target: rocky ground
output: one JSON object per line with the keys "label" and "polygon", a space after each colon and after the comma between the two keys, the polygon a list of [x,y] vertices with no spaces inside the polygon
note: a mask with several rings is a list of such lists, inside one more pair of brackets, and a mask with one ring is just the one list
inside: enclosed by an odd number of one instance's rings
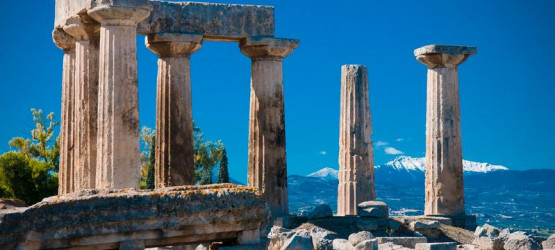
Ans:
{"label": "rocky ground", "polygon": [[[373,203],[362,208],[359,205],[359,216],[334,217],[328,205],[321,205],[301,212],[299,216],[292,216],[280,226],[274,226],[270,228],[267,238],[263,239],[260,245],[254,246],[248,246],[252,249],[341,249],[375,249],[384,250],[397,249],[401,250],[408,249],[430,250],[471,249],[484,250],[488,249],[499,250],[518,250],[555,249],[555,235],[545,238],[530,235],[521,231],[512,232],[508,229],[499,229],[487,224],[478,227],[473,231],[451,226],[449,220],[418,216],[401,216],[389,217],[383,214],[386,208]],[[246,245],[233,247],[220,247],[220,249],[245,249]]]}
{"label": "rocky ground", "polygon": [[[450,219],[434,217],[418,216],[389,216],[387,204],[377,201],[359,203],[358,210],[359,216],[334,216],[331,208],[327,205],[320,205],[302,210],[299,214],[276,220],[272,225],[261,231],[261,243],[254,245],[246,245],[226,246],[222,243],[216,243],[175,247],[170,249],[194,249],[198,250],[207,249],[273,249],[277,250],[294,249],[373,249],[385,250],[396,249],[415,249],[424,250],[428,249],[451,250],[459,249],[496,250],[524,250],[555,249],[555,234],[548,237],[534,236],[522,231],[513,231],[509,229],[500,229],[487,224],[477,227],[474,231],[452,226]],[[22,202],[15,200],[0,200],[0,208],[3,213],[23,212],[26,208]],[[44,202],[61,202],[59,197]]]}

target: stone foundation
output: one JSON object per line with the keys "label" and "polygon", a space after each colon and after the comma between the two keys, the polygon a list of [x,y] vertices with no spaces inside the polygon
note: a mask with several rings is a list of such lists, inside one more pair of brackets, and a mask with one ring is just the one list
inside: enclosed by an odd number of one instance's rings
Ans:
{"label": "stone foundation", "polygon": [[150,191],[139,191],[131,189],[121,190],[86,190],[61,196],[50,197],[39,203],[25,209],[0,214],[0,249],[10,249],[17,248],[28,249],[51,248],[94,248],[111,249],[121,247],[131,242],[150,247],[180,245],[217,241],[229,244],[250,244],[259,242],[259,229],[265,222],[265,204],[259,193],[254,189],[231,184],[219,184],[202,186],[181,186]]}

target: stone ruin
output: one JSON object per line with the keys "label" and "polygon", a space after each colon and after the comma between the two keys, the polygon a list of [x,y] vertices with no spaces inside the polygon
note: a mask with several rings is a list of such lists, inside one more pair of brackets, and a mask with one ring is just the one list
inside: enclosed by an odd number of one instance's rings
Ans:
{"label": "stone ruin", "polygon": [[[246,244],[259,242],[268,218],[288,218],[282,61],[298,46],[299,40],[274,37],[274,8],[267,6],[138,0],[56,0],[56,12],[53,38],[55,45],[64,50],[59,180],[59,194],[27,208],[0,213],[0,247],[27,249],[50,248],[113,248],[128,249],[216,242],[227,244]],[[202,46],[203,41],[237,41],[241,52],[252,59],[248,163],[248,188],[230,184],[194,186],[193,141],[190,65],[190,56]],[[475,47],[430,45],[415,50],[416,59],[428,67],[428,91],[426,129],[426,184],[425,219],[450,220],[454,226],[473,227],[476,218],[465,214],[464,205],[460,120],[457,66],[477,51]],[[367,69],[361,65],[346,65],[342,67],[341,92],[339,179],[337,216],[347,216],[345,220],[335,218],[332,224],[363,224],[370,230],[384,230],[387,226],[387,204],[367,202],[375,200],[372,142],[372,126],[369,103]],[[155,190],[139,190],[139,127],[136,34],[146,34],[146,46],[158,56],[155,161]],[[378,219],[356,219],[362,213],[381,213]]]}
{"label": "stone ruin", "polygon": [[104,189],[139,188],[139,126],[136,45],[136,34],[145,34],[147,47],[159,56],[158,62],[155,161],[155,184],[156,188],[194,184],[191,96],[190,55],[199,49],[204,41],[238,41],[241,52],[252,59],[251,74],[251,95],[249,135],[249,172],[248,185],[262,191],[274,215],[288,214],[287,197],[283,90],[282,83],[282,60],[298,46],[299,40],[275,38],[273,8],[264,6],[186,2],[174,2],[114,0],[57,0],[55,26],[53,36],[55,44],[64,50],[64,70],[62,102],[60,181],[59,195],[91,188]]}
{"label": "stone ruin", "polygon": [[[439,45],[429,45],[414,50],[415,59],[428,67],[427,87],[426,149],[425,215],[431,217],[446,217],[452,220],[453,225],[470,228],[475,228],[475,216],[465,214],[464,199],[462,154],[460,119],[458,73],[457,66],[477,52],[476,47]],[[372,144],[370,137],[372,130],[370,111],[369,107],[367,69],[362,65],[343,65],[342,70],[341,84],[340,153],[339,160],[338,215],[357,215],[357,205],[364,201],[375,199]]]}

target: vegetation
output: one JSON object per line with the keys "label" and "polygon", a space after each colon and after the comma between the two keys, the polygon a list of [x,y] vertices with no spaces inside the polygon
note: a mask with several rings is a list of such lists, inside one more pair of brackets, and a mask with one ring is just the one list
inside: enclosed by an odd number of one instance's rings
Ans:
{"label": "vegetation", "polygon": [[223,153],[225,150],[225,145],[220,141],[215,142],[209,141],[205,141],[204,135],[198,127],[194,126],[194,154],[195,176],[195,183],[202,185],[208,184],[212,184],[213,182],[212,178],[214,169],[223,157]]}
{"label": "vegetation", "polygon": [[228,162],[226,150],[225,147],[222,152],[222,156],[220,161],[219,168],[218,183],[229,183],[228,163]]}
{"label": "vegetation", "polygon": [[[54,141],[54,133],[59,123],[54,118],[54,113],[49,113],[46,117],[41,110],[31,109],[35,126],[31,131],[30,138],[18,137],[12,139],[9,143],[12,150],[0,156],[0,198],[17,198],[30,205],[40,201],[46,197],[56,195],[58,189],[59,145],[59,137]],[[218,182],[224,183],[229,181],[229,175],[227,171],[227,158],[225,147],[221,141],[205,141],[204,135],[199,128],[194,126],[194,150],[195,184],[211,184],[213,181],[212,177],[216,166],[220,166]],[[154,130],[144,126],[140,134],[144,149],[141,153],[141,188],[154,189],[155,140],[156,136]]]}
{"label": "vegetation", "polygon": [[[194,155],[195,177],[195,183],[203,185],[214,183],[212,178],[215,167],[219,165],[220,169],[219,174],[218,183],[224,183],[229,182],[229,176],[227,170],[227,158],[224,144],[220,141],[213,142],[204,140],[204,135],[198,127],[194,126]],[[155,148],[154,144],[155,140],[155,131],[148,127],[143,127],[141,133],[141,137],[143,144],[143,151],[141,154],[141,171],[142,175],[141,180],[141,188],[152,189],[154,188],[154,176]]]}
{"label": "vegetation", "polygon": [[53,139],[55,129],[58,124],[54,119],[54,113],[44,116],[42,110],[31,109],[36,127],[31,132],[31,138],[27,139],[20,137],[13,138],[8,144],[15,150],[5,153],[0,156],[0,196],[3,198],[17,198],[28,204],[33,204],[40,201],[43,198],[57,194],[58,181],[59,141]]}
{"label": "vegetation", "polygon": [[141,152],[141,188],[146,189],[154,189],[155,187],[154,175],[155,155],[155,131],[149,127],[143,126],[141,133],[141,139],[145,150]]}

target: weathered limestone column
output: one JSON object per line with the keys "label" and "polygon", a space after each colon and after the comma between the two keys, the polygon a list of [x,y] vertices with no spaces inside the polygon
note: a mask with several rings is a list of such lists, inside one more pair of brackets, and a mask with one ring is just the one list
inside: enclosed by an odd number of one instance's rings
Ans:
{"label": "weathered limestone column", "polygon": [[251,95],[250,102],[248,172],[248,185],[262,191],[274,217],[288,214],[286,157],[285,148],[285,128],[282,75],[282,60],[298,46],[298,40],[269,38],[248,38],[240,42],[241,52],[252,59],[251,70]]}
{"label": "weathered limestone column", "polygon": [[426,156],[425,215],[444,215],[457,216],[465,214],[464,199],[462,154],[460,120],[458,71],[457,66],[463,62],[471,55],[476,54],[476,47],[436,45],[428,45],[415,50],[414,53],[418,61],[422,63],[428,67],[427,80],[427,107],[426,130]]}
{"label": "weathered limestone column", "polygon": [[372,131],[371,112],[370,114],[369,100],[368,79],[366,67],[361,65],[343,65],[341,69],[341,90],[340,123],[339,156],[339,170],[338,203],[337,214],[341,216],[346,215],[357,215],[357,205],[362,202],[371,200],[375,200],[373,155],[372,142],[370,138]]}
{"label": "weathered limestone column", "polygon": [[68,19],[64,28],[66,32],[75,38],[76,42],[75,77],[75,86],[74,93],[75,99],[73,132],[74,134],[74,167],[73,171],[75,191],[95,188],[96,170],[97,125],[98,93],[98,78],[99,30],[100,26],[91,19],[86,16],[75,16]]}
{"label": "weathered limestone column", "polygon": [[139,188],[140,177],[139,113],[136,50],[136,24],[148,17],[150,10],[145,8],[121,6],[99,6],[88,11],[89,16],[101,23],[100,34],[98,109],[97,165],[96,180],[96,188],[107,189],[130,188]]}
{"label": "weathered limestone column", "polygon": [[148,36],[146,40],[147,47],[159,56],[158,65],[157,95],[156,130],[155,155],[155,188],[194,184],[194,174],[193,127],[191,93],[190,55],[201,48],[202,35],[178,34],[154,34]]}
{"label": "weathered limestone column", "polygon": [[64,50],[63,65],[62,92],[60,138],[59,182],[58,195],[69,193],[74,191],[73,174],[73,115],[74,101],[75,47],[75,40],[61,29],[55,29],[53,32],[53,40],[57,47]]}

